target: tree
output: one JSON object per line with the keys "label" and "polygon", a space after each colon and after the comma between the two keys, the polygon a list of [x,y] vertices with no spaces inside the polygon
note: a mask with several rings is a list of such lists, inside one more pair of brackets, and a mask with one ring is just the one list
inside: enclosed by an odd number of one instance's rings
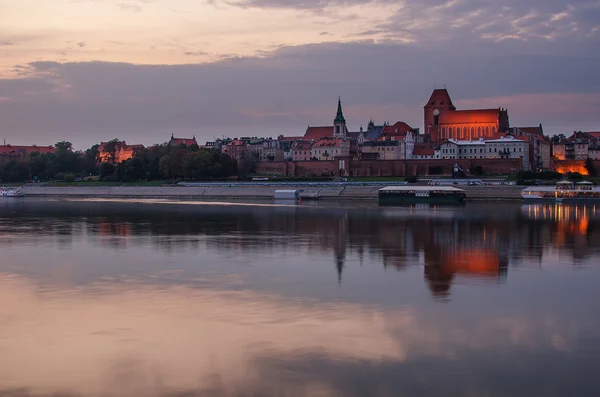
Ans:
{"label": "tree", "polygon": [[567,138],[566,137],[564,134],[558,134],[551,137],[551,142],[554,144],[558,143]]}
{"label": "tree", "polygon": [[588,157],[585,162],[584,166],[587,171],[589,176],[596,177],[598,173],[597,174],[597,170],[595,167],[594,163],[592,159]]}
{"label": "tree", "polygon": [[57,172],[70,173],[76,173],[81,171],[81,166],[80,162],[81,158],[80,154],[73,152],[71,143],[66,141],[62,141],[55,144],[54,163],[52,173],[53,177]]}
{"label": "tree", "polygon": [[29,155],[28,163],[32,178],[36,178],[39,180],[47,180],[54,176],[54,171],[55,155],[51,153],[44,153],[34,152]]}
{"label": "tree", "polygon": [[94,175],[98,174],[98,169],[97,160],[99,152],[99,145],[97,144],[90,147],[92,148],[87,149],[84,155],[83,161],[83,165],[85,173]]}
{"label": "tree", "polygon": [[103,179],[107,177],[112,176],[115,174],[115,166],[111,163],[102,163],[100,166],[100,178]]}
{"label": "tree", "polygon": [[3,169],[3,179],[9,182],[22,182],[28,179],[30,175],[30,171],[28,166],[26,162],[14,160],[9,160],[5,165]]}
{"label": "tree", "polygon": [[109,154],[109,162],[114,165],[116,161],[116,153],[119,147],[122,143],[120,140],[115,138],[109,141],[105,144],[103,149],[104,151],[105,152]]}
{"label": "tree", "polygon": [[134,182],[145,178],[146,174],[145,168],[143,163],[141,159],[137,158],[133,158],[124,161],[117,165],[116,170],[118,179],[124,182]]}

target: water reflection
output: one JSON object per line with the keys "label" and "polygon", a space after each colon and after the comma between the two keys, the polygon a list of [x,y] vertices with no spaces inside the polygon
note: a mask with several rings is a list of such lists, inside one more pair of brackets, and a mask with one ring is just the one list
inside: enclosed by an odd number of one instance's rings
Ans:
{"label": "water reflection", "polygon": [[600,381],[591,373],[599,363],[600,323],[597,319],[600,273],[600,235],[596,207],[496,205],[468,205],[464,207],[379,207],[368,205],[296,206],[167,204],[24,200],[0,206],[0,396],[331,396],[466,395],[555,396],[600,393]]}

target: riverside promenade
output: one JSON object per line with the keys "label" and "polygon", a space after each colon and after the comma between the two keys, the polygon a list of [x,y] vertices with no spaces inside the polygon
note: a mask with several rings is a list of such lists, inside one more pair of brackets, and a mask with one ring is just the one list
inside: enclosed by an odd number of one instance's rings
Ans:
{"label": "riverside promenade", "polygon": [[[131,198],[189,200],[226,200],[261,199],[268,200],[272,199],[276,190],[283,189],[296,189],[301,190],[301,197],[305,199],[332,200],[376,200],[378,196],[378,189],[399,183],[381,182],[346,182],[290,183],[191,183],[186,185],[164,186],[91,186],[51,186],[27,185],[22,189],[26,196],[43,197],[82,198],[105,198],[124,199]],[[466,191],[468,201],[520,201],[522,186],[503,186],[458,186]]]}

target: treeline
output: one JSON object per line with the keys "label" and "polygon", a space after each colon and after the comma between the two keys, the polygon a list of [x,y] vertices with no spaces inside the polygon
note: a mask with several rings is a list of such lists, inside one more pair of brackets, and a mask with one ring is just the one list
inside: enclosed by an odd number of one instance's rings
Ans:
{"label": "treeline", "polygon": [[74,151],[70,142],[57,142],[54,153],[31,153],[25,158],[4,158],[0,166],[0,181],[8,182],[63,180],[69,182],[84,180],[92,178],[110,182],[131,182],[145,180],[191,180],[229,177],[238,174],[236,161],[216,150],[201,149],[196,145],[170,146],[166,144],[158,145],[147,148],[140,148],[135,151],[132,158],[119,162],[115,161],[119,140],[112,140],[108,146],[113,153],[102,163],[98,144],[85,151]]}

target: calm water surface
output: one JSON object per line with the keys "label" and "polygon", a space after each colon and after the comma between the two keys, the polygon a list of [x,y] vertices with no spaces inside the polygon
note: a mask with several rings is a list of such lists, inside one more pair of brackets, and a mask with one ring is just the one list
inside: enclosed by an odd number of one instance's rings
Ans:
{"label": "calm water surface", "polygon": [[543,396],[600,395],[600,288],[600,208],[559,205],[471,204],[463,207],[383,208],[367,204],[281,206],[204,203],[45,201],[29,199],[0,201],[0,396],[324,396]]}

